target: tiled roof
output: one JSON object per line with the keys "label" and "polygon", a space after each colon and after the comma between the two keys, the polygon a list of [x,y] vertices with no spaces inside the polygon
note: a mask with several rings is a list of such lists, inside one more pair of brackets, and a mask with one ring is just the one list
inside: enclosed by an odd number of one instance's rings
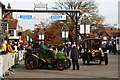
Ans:
{"label": "tiled roof", "polygon": [[111,36],[120,36],[120,30],[106,30],[106,32],[109,36],[113,37]]}
{"label": "tiled roof", "polygon": [[120,36],[120,30],[114,30],[106,28],[103,32],[99,31],[95,31],[99,33],[94,33],[94,37],[99,37],[99,35],[103,37],[106,37],[104,36],[109,37]]}

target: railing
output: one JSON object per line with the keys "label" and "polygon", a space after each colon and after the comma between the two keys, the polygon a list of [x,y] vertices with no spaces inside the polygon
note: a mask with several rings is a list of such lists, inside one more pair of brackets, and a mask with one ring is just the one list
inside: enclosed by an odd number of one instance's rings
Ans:
{"label": "railing", "polygon": [[23,59],[23,55],[24,51],[22,50],[21,50],[17,53],[8,53],[4,55],[1,55],[2,51],[1,53],[1,49],[0,52],[0,78],[2,78],[6,71],[7,73],[8,69],[9,69],[13,66],[17,64]]}

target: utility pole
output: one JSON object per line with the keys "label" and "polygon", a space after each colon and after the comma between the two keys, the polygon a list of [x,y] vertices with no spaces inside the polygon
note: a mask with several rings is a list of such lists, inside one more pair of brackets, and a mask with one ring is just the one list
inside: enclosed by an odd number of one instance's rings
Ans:
{"label": "utility pole", "polygon": [[[2,25],[1,27],[2,19],[2,7],[3,5],[0,1],[0,49],[2,49]],[[0,52],[0,54],[1,54],[1,53]]]}
{"label": "utility pole", "polygon": [[84,38],[86,38],[86,15],[84,15]]}
{"label": "utility pole", "polygon": [[76,45],[77,47],[78,39],[78,17],[77,19],[78,13],[76,11],[76,23],[75,21],[76,29],[76,39],[75,43],[76,41]]}

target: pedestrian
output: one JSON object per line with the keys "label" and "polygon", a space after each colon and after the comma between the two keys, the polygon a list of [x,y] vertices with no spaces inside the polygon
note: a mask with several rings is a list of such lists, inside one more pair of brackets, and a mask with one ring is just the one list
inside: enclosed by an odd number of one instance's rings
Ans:
{"label": "pedestrian", "polygon": [[34,41],[33,48],[36,50],[38,50],[39,46],[40,45],[38,41],[36,41],[35,43]]}
{"label": "pedestrian", "polygon": [[113,52],[112,51],[112,44],[110,42],[109,47],[109,53]]}
{"label": "pedestrian", "polygon": [[54,59],[56,59],[56,55],[58,51],[56,47],[53,47],[53,51],[52,51]]}
{"label": "pedestrian", "polygon": [[65,45],[64,44],[63,51],[65,55],[66,57],[67,55],[67,46]]}
{"label": "pedestrian", "polygon": [[10,41],[9,42],[13,50],[15,50],[14,45],[15,45],[14,42]]}
{"label": "pedestrian", "polygon": [[114,42],[112,47],[112,51],[114,55],[115,55],[117,51],[116,48],[116,43]]}
{"label": "pedestrian", "polygon": [[51,44],[50,46],[49,44],[48,49],[52,51],[53,50],[53,46]]}
{"label": "pedestrian", "polygon": [[79,48],[80,54],[80,58],[82,58],[82,45],[80,45]]}
{"label": "pedestrian", "polygon": [[78,71],[79,69],[78,59],[79,57],[79,49],[74,45],[76,44],[72,44],[71,55],[73,66],[73,70],[75,70],[75,64],[77,68]]}
{"label": "pedestrian", "polygon": [[2,44],[2,54],[6,54],[7,48],[7,41],[5,40]]}
{"label": "pedestrian", "polygon": [[15,43],[14,48],[15,50],[13,51],[18,52],[18,45],[16,44]]}
{"label": "pedestrian", "polygon": [[79,58],[81,58],[81,52],[82,48],[81,45],[77,45],[77,47],[79,51]]}
{"label": "pedestrian", "polygon": [[106,50],[106,44],[104,42],[102,46],[103,52],[107,51]]}
{"label": "pedestrian", "polygon": [[69,54],[71,49],[70,45],[68,45],[67,50],[67,55],[69,58]]}
{"label": "pedestrian", "polygon": [[57,49],[59,50],[57,51],[62,51],[63,47],[62,45],[58,45]]}
{"label": "pedestrian", "polygon": [[12,43],[10,40],[9,43],[7,45],[7,52],[14,53],[15,52],[12,47],[11,45]]}

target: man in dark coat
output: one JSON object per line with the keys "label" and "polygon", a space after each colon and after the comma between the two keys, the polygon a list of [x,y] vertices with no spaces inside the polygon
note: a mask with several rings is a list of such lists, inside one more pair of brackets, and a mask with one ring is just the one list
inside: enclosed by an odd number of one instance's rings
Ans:
{"label": "man in dark coat", "polygon": [[79,57],[79,50],[73,43],[71,51],[71,55],[73,66],[73,70],[75,70],[75,64],[77,68],[78,71],[79,69],[78,59]]}
{"label": "man in dark coat", "polygon": [[114,42],[113,44],[112,51],[114,54],[115,55],[117,51],[116,48],[116,43]]}

